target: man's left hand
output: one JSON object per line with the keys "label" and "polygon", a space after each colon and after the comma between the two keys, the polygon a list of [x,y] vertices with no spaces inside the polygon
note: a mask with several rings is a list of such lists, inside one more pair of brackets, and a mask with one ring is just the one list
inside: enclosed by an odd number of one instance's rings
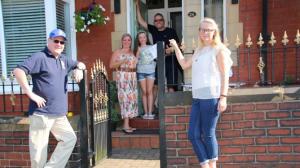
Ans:
{"label": "man's left hand", "polygon": [[83,79],[83,70],[78,69],[74,69],[73,72],[73,76],[75,81],[78,83]]}
{"label": "man's left hand", "polygon": [[87,69],[86,68],[85,64],[81,62],[78,62],[77,67],[77,68],[73,70],[73,75],[74,79],[78,84],[83,78],[83,70]]}
{"label": "man's left hand", "polygon": [[81,62],[78,62],[77,67],[77,68],[81,70],[85,70],[86,68],[85,64]]}

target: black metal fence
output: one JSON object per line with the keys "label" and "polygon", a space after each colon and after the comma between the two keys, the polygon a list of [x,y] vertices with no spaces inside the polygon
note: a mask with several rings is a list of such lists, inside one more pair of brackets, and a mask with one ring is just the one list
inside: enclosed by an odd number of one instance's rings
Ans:
{"label": "black metal fence", "polygon": [[109,88],[106,71],[103,65],[104,64],[99,61],[98,60],[94,67],[91,71],[91,79],[89,85],[89,91],[88,89],[86,72],[85,70],[84,80],[80,83],[81,95],[81,129],[80,137],[81,147],[81,157],[82,161],[81,166],[84,167],[89,167],[94,166],[101,160],[109,156],[111,152],[111,144],[110,113],[109,92]]}
{"label": "black metal fence", "polygon": [[[12,73],[9,78],[5,78],[3,75],[1,79],[0,90],[0,115],[3,116],[13,117],[18,116],[26,116],[27,114],[28,109],[29,101],[28,97],[22,92],[22,88],[20,86],[16,81],[16,80]],[[79,99],[79,88],[77,83],[71,78],[68,82],[69,100],[69,106],[68,108],[70,113],[74,114],[79,113],[79,103],[78,105]],[[29,85],[32,86],[31,77],[29,76],[27,77]]]}
{"label": "black metal fence", "polygon": [[299,34],[296,36],[295,43],[288,44],[289,40],[288,41],[287,36],[285,32],[282,41],[281,39],[281,44],[277,44],[273,33],[271,37],[270,36],[270,41],[266,42],[262,40],[262,35],[260,35],[257,42],[256,41],[257,46],[252,43],[250,35],[248,37],[245,46],[241,47],[241,43],[237,41],[235,45],[236,45],[232,52],[236,57],[236,64],[234,67],[233,81],[237,83],[238,86],[245,84],[245,85],[254,83],[262,85],[279,85],[300,84],[300,36]]}
{"label": "black metal fence", "polygon": [[[289,39],[285,31],[283,37],[283,39],[277,42],[273,33],[270,37],[270,40],[264,40],[260,34],[257,42],[252,41],[250,35],[247,38],[244,43],[240,42],[238,36],[233,46],[227,43],[225,43],[230,49],[232,53],[231,56],[234,60],[234,64],[232,68],[232,76],[230,79],[231,86],[238,87],[245,85],[250,87],[254,85],[283,85],[300,84],[300,34],[298,29],[295,39]],[[175,56],[171,63],[173,75],[172,80],[167,82],[167,87],[176,86],[177,90],[181,90],[184,86],[190,87],[191,83],[186,81],[191,81],[191,73],[182,73]],[[184,52],[185,57],[191,57],[193,53]],[[167,75],[170,68],[165,67],[165,74]],[[179,69],[176,71],[173,69]]]}

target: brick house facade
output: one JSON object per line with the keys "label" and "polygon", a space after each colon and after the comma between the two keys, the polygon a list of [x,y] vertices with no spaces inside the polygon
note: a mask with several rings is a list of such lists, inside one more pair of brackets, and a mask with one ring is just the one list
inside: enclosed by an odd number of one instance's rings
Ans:
{"label": "brick house facade", "polygon": [[[231,104],[229,110],[222,117],[219,124],[218,135],[220,139],[221,153],[220,162],[222,167],[253,167],[253,162],[258,167],[298,167],[300,155],[299,144],[299,99],[289,103],[283,100],[280,102],[263,102],[257,103],[251,102],[240,104]],[[126,16],[130,11],[128,4],[129,0],[120,0],[121,14],[114,14],[113,0],[96,0],[95,3],[101,3],[106,10],[105,14],[109,16],[111,20],[105,26],[91,26],[91,33],[76,33],[76,37],[77,59],[86,63],[88,70],[92,68],[92,64],[97,59],[101,59],[108,68],[110,58],[113,51],[119,46],[121,34],[129,31],[126,24],[122,24],[123,22],[127,23]],[[189,106],[183,107],[172,107],[166,108],[166,134],[168,162],[169,167],[196,167],[197,161],[186,136],[186,131],[188,127],[189,110]],[[296,0],[290,0],[286,1],[278,0],[268,0],[267,32],[269,37],[271,32],[274,32],[277,42],[276,47],[282,47],[281,42],[284,30],[286,30],[290,40],[287,46],[295,46],[295,36],[300,24],[300,10],[299,12],[300,1]],[[257,47],[256,43],[260,32],[262,32],[262,0],[241,0],[236,4],[231,4],[231,1],[227,1],[228,6],[234,8],[238,7],[238,15],[237,21],[230,21],[232,17],[228,17],[228,35],[230,43],[234,43],[236,35],[230,32],[238,33],[243,44],[240,48],[244,48],[248,34],[252,35],[251,36],[256,49]],[[0,130],[0,165],[4,165],[8,167],[29,167],[28,138],[27,130],[20,129],[21,125],[15,125],[16,131],[12,130]],[[191,6],[200,9],[198,0],[193,0],[189,1],[183,1],[185,8],[183,12],[185,18]],[[287,60],[287,69],[290,74],[295,74],[297,61],[294,57]],[[92,1],[75,0],[75,10],[87,9]],[[192,26],[187,23],[183,25],[193,30],[197,30],[201,10],[197,10],[197,15]],[[251,70],[253,76],[252,84],[259,80],[259,73],[256,67]],[[191,39],[188,35],[184,35],[188,51],[191,51],[192,46]],[[22,112],[16,113],[0,113],[0,116],[23,116]],[[258,61],[258,54],[252,54],[251,61],[255,67]],[[78,97],[70,102],[69,107],[73,106],[78,109]],[[243,68],[240,72],[241,78],[247,78],[248,70]],[[280,59],[275,64],[279,72],[284,70]],[[10,95],[8,93],[5,104],[11,109]],[[4,106],[2,101],[3,95],[0,95],[0,109]],[[112,79],[112,70],[107,68],[110,79]],[[20,102],[17,100],[15,108],[20,108]],[[232,11],[228,9],[227,14],[229,16]],[[281,73],[276,73],[279,79],[281,77]],[[23,105],[25,106],[29,102],[25,100]],[[294,55],[295,51],[287,53]],[[241,57],[241,63],[246,58]],[[237,80],[235,75],[232,80]],[[73,95],[68,95],[72,100]],[[52,145],[56,143],[52,139]]]}

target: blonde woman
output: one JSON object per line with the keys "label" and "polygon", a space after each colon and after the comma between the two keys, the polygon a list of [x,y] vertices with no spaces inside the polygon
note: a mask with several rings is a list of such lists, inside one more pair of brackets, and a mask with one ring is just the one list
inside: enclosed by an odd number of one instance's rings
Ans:
{"label": "blonde woman", "polygon": [[229,82],[229,72],[232,65],[232,61],[230,57],[230,51],[221,43],[218,26],[214,20],[210,18],[206,18],[200,22],[199,33],[200,44],[193,56],[189,58],[185,59],[177,45],[176,40],[170,40],[170,44],[174,47],[178,61],[183,69],[192,68],[192,93],[193,99],[190,117],[188,136],[202,168],[216,168],[216,162],[218,159],[218,145],[215,132],[218,118],[220,114],[226,110],[227,106],[227,97]]}
{"label": "blonde woman", "polygon": [[116,69],[116,78],[118,93],[118,98],[120,106],[122,118],[124,119],[123,126],[123,132],[130,133],[137,129],[130,127],[129,123],[129,119],[138,116],[137,93],[136,68],[137,59],[131,49],[132,39],[131,35],[126,33],[122,36],[121,40],[122,46],[121,48],[114,51],[112,57],[110,61],[110,68]]}

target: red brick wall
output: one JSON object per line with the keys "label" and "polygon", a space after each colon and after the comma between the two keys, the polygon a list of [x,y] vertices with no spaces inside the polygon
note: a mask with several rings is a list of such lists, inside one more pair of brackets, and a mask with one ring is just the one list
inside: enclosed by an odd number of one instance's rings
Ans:
{"label": "red brick wall", "polygon": [[[278,0],[268,0],[268,16],[267,20],[268,28],[268,33],[270,36],[273,31],[277,40],[277,45],[281,47],[281,41],[284,31],[286,30],[290,40],[289,44],[294,44],[293,40],[295,39],[297,29],[300,29],[300,12],[299,8],[300,4],[300,1],[296,0],[290,0],[286,1]],[[262,31],[262,0],[243,0],[239,2],[239,12],[240,20],[243,24],[244,40],[245,41],[249,33],[253,40],[257,41],[259,35]]]}
{"label": "red brick wall", "polygon": [[[29,111],[28,110],[29,98],[25,95],[20,96],[20,94],[16,94],[15,97],[15,106],[12,105],[10,99],[11,95],[0,95],[0,116],[24,116],[25,112]],[[69,92],[68,95],[68,110],[69,112],[73,112],[75,114],[79,114],[80,110],[80,97],[79,92]],[[21,105],[22,103],[22,107]]]}
{"label": "red brick wall", "polygon": [[[28,145],[29,141],[28,132],[28,125],[17,125],[11,124],[11,129],[16,128],[16,130],[6,131],[0,130],[0,167],[11,168],[30,168],[30,162],[29,147]],[[67,165],[67,167],[80,167],[80,156],[79,151],[80,153],[80,149],[79,143],[77,143],[71,156]],[[48,150],[48,160],[50,157],[52,152],[53,152],[57,142],[53,136],[50,136]],[[19,129],[22,127],[24,131],[17,130],[19,127]],[[0,126],[4,126],[2,125],[0,124]],[[79,140],[79,136],[77,136],[78,138]]]}
{"label": "red brick wall", "polygon": [[[84,32],[79,32],[76,34],[77,38],[77,50],[78,60],[83,61],[87,66],[89,77],[90,75],[90,69],[95,61],[97,60],[95,59],[101,59],[104,63],[108,72],[108,74],[111,74],[111,70],[109,68],[109,63],[112,52],[112,47],[111,43],[112,41],[111,36],[111,32],[115,31],[114,30],[114,13],[111,13],[111,1],[107,0],[105,1],[101,0],[97,0],[95,2],[101,4],[106,10],[105,14],[107,17],[108,15],[111,20],[105,25],[97,26],[99,25],[93,26],[91,26],[90,31],[90,33]],[[93,1],[77,0],[75,1],[76,11],[78,11],[83,9],[87,9],[88,7],[92,2]]]}
{"label": "red brick wall", "polygon": [[30,167],[30,160],[28,142],[28,133],[26,132],[21,131],[17,132],[5,131],[1,131],[0,134],[0,165],[3,167]]}
{"label": "red brick wall", "polygon": [[[292,102],[266,103],[256,103],[234,104],[229,105],[228,110],[221,115],[218,125],[217,133],[220,150],[220,155],[218,163],[218,167],[223,168],[245,168],[249,167],[263,168],[270,167],[275,168],[280,167],[291,168],[300,167],[300,101]],[[171,107],[165,109],[166,118],[165,119],[166,126],[167,160],[169,168],[175,168],[199,167],[199,163],[193,151],[190,143],[187,137],[188,124],[190,111],[190,107]]]}
{"label": "red brick wall", "polygon": [[[294,41],[296,34],[297,29],[300,29],[300,9],[299,11],[300,1],[298,0],[291,0],[287,1],[277,0],[268,0],[268,16],[267,20],[268,30],[269,37],[273,31],[277,41],[275,45],[276,49],[282,47],[281,41],[283,36],[284,31],[286,30],[288,35],[289,41],[288,46],[296,46]],[[262,0],[243,0],[239,2],[239,18],[241,23],[243,23],[243,33],[244,41],[241,47],[245,47],[245,43],[249,33],[251,36],[253,44],[251,48],[258,48],[256,43],[260,33],[262,32]],[[275,54],[275,81],[282,81],[283,77],[283,56],[282,50]],[[287,55],[287,69],[288,75],[295,79],[296,69],[296,62],[295,51],[293,48]],[[253,75],[250,83],[254,83],[259,81],[259,72],[257,66],[259,59],[259,55],[256,50],[256,53],[252,53],[250,57],[252,67],[251,72]],[[245,59],[247,62],[247,54],[241,54],[240,58],[240,62],[242,66],[240,73],[240,78],[244,81],[248,81],[248,73],[247,64],[246,67],[243,63]],[[269,61],[268,64],[269,68],[268,73],[269,79],[271,76],[271,61]],[[271,55],[269,51],[268,60],[272,60],[271,59]],[[265,39],[265,42],[269,41],[269,39]]]}

